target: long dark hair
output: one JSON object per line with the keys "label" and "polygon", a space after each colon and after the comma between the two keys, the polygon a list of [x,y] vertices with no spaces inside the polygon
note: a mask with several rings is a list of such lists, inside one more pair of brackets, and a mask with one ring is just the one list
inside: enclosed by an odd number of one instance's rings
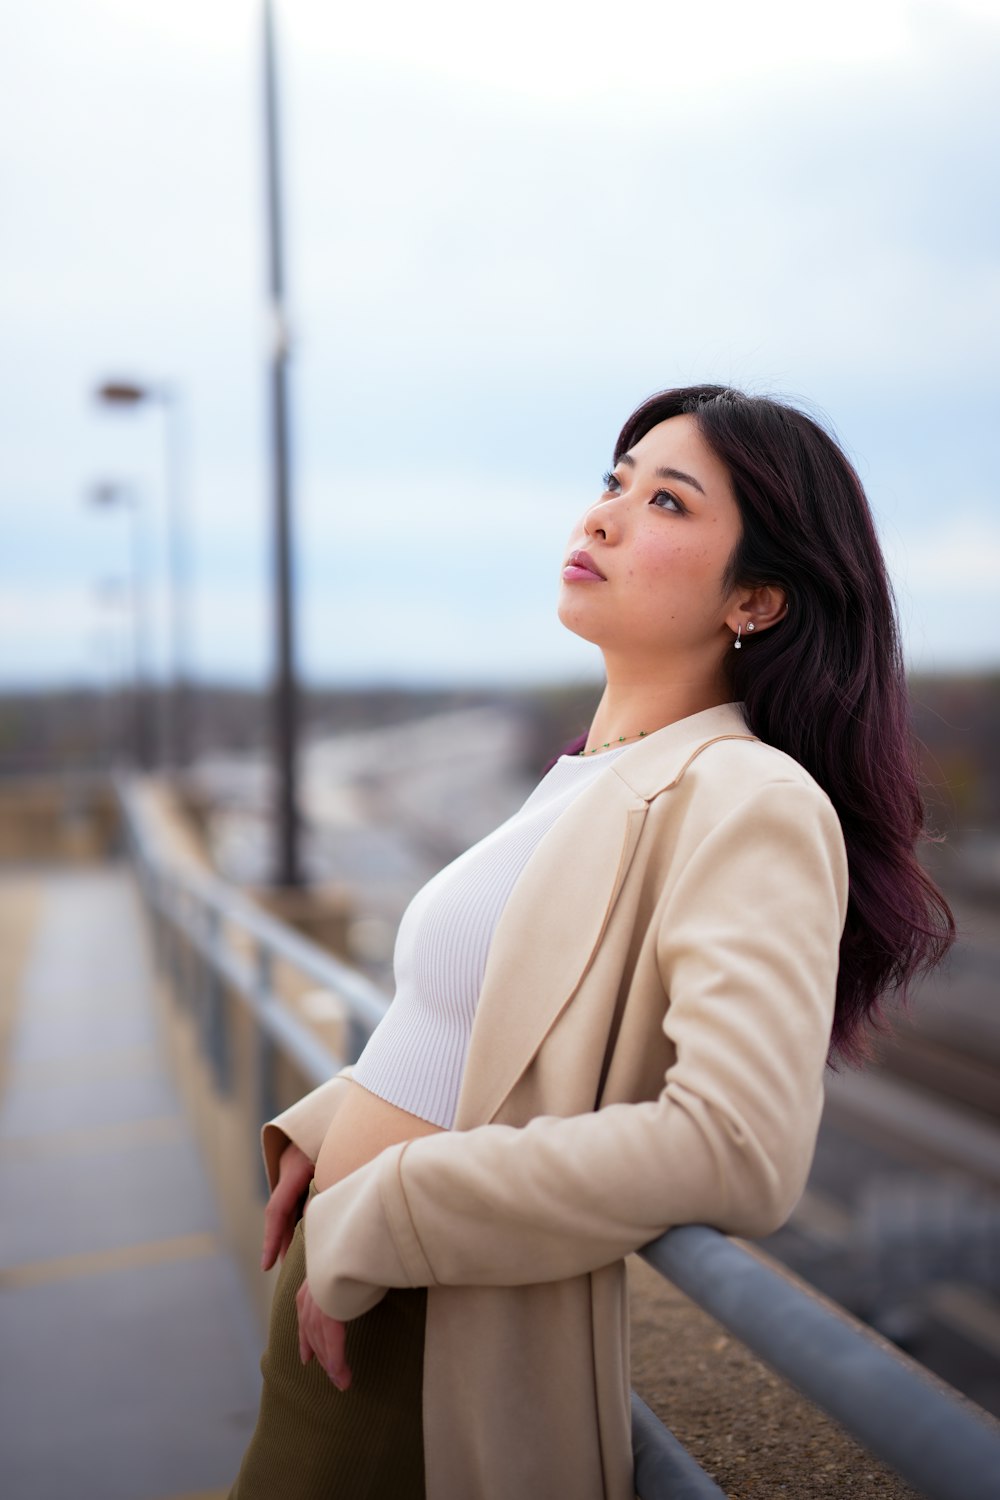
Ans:
{"label": "long dark hair", "polygon": [[830,1056],[857,1065],[872,1056],[867,1026],[885,1030],[881,1000],[891,992],[904,1002],[913,979],[942,960],[955,938],[955,923],[946,900],[916,859],[916,843],[926,835],[894,599],[866,495],[856,471],[834,439],[815,420],[786,404],[713,384],[667,390],[645,400],[626,421],[614,447],[615,462],[655,425],[676,415],[691,414],[703,438],[728,469],[742,520],[742,536],[729,561],[722,588],[771,584],[785,589],[789,607],[783,620],[727,654],[734,700],[742,701],[751,732],[797,759],[829,795],[842,823],[850,871],[850,896],[842,943]]}

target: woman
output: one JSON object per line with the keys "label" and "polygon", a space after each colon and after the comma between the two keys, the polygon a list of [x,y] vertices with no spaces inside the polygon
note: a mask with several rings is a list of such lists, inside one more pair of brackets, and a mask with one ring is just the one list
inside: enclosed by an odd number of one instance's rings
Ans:
{"label": "woman", "polygon": [[603,651],[608,681],[586,740],[555,763],[520,813],[421,891],[399,927],[396,1002],[357,1063],[263,1127],[262,1143],[272,1194],[265,1213],[264,1268],[284,1255],[272,1316],[260,1418],[232,1497],[427,1496],[429,1500],[625,1500],[633,1495],[624,1257],[674,1224],[700,1221],[737,1235],[768,1235],[786,1220],[806,1182],[820,1116],[824,1065],[861,1059],[880,996],[940,959],[954,935],[950,911],[913,856],[922,825],[892,594],[859,478],[830,436],[797,410],[714,385],[661,392],[625,422],[602,493],[573,531],[562,576],[560,619]]}

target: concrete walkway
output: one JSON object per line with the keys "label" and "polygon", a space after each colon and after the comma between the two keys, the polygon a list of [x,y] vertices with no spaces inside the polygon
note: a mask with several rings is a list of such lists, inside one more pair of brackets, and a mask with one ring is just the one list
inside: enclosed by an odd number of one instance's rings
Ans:
{"label": "concrete walkway", "polygon": [[0,1492],[5,1500],[210,1500],[227,1495],[257,1416],[262,1336],[235,1264],[223,1250],[212,1194],[159,1044],[148,954],[138,905],[124,865],[6,873],[0,879]]}

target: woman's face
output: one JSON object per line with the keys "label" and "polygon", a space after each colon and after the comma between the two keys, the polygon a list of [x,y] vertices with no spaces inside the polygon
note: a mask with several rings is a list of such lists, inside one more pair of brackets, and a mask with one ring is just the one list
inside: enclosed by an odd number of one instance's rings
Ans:
{"label": "woman's face", "polygon": [[694,417],[683,414],[658,424],[642,437],[605,478],[603,494],[582,516],[570,539],[563,571],[558,611],[561,621],[570,629],[610,653],[678,664],[688,657],[694,670],[715,670],[734,637],[725,616],[733,611],[737,592],[722,594],[723,573],[741,534],[741,522],[727,469],[704,442]]}

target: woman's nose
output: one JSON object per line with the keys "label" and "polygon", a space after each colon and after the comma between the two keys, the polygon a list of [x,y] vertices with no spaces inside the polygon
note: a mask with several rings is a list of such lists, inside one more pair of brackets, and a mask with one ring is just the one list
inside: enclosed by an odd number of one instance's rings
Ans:
{"label": "woman's nose", "polygon": [[584,514],[584,529],[588,535],[606,541],[611,541],[617,532],[617,518],[609,501],[600,501],[593,506]]}

